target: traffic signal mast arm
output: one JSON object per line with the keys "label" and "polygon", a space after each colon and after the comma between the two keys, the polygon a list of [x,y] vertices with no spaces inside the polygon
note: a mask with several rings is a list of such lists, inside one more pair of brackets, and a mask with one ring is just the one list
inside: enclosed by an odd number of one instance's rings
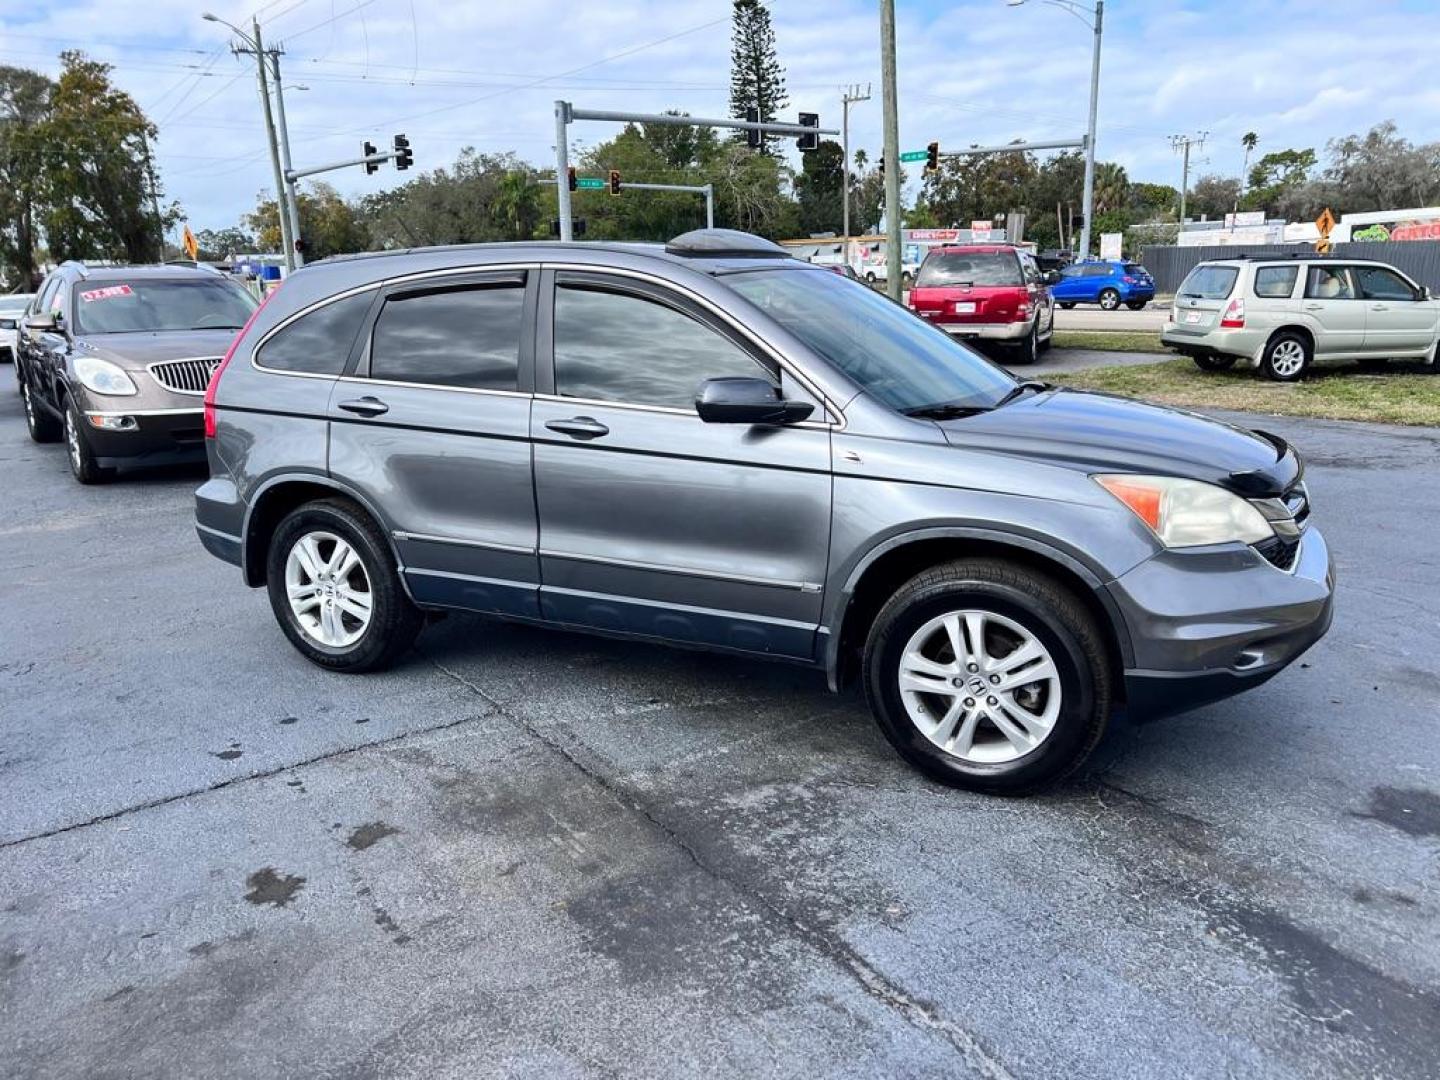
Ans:
{"label": "traffic signal mast arm", "polygon": [[396,136],[394,150],[377,152],[371,142],[365,142],[362,147],[363,153],[360,157],[298,169],[290,169],[285,172],[285,178],[290,181],[311,175],[360,165],[365,167],[367,173],[374,172],[376,166],[387,161],[395,160],[397,169],[408,168],[413,160],[413,153],[405,136]]}

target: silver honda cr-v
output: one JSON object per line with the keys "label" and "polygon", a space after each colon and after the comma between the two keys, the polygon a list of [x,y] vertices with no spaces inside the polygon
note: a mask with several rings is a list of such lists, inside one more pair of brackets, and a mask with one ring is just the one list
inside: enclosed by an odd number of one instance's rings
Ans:
{"label": "silver honda cr-v", "polygon": [[310,661],[336,671],[373,671],[404,655],[430,610],[451,609],[783,659],[824,668],[834,689],[858,675],[883,732],[905,759],[939,779],[997,793],[1030,790],[1072,772],[1098,742],[1114,709],[1145,715],[1184,709],[1250,688],[1283,669],[1326,631],[1332,612],[1333,563],[1310,514],[1299,455],[1282,440],[1172,410],[1019,381],[897,304],[746,234],[705,230],[663,246],[526,244],[441,248],[327,260],[296,273],[250,321],[207,390],[205,421],[212,478],[197,493],[197,528],[203,544],[268,592],[281,629]]}

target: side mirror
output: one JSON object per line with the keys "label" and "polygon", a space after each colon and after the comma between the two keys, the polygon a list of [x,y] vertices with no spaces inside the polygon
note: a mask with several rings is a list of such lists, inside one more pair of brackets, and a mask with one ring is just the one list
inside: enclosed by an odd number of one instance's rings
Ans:
{"label": "side mirror", "polygon": [[806,420],[815,408],[809,402],[783,400],[775,386],[767,380],[756,377],[719,377],[706,380],[701,386],[695,400],[696,411],[702,420],[708,423],[766,424],[788,424]]}
{"label": "side mirror", "polygon": [[23,324],[24,329],[31,332],[39,333],[52,332],[58,329],[58,320],[52,315],[37,315],[24,319]]}
{"label": "side mirror", "polygon": [[1058,271],[1052,270],[1043,274],[1042,279],[1043,283],[1048,286],[1052,286],[1060,283],[1063,279],[1063,275]]}

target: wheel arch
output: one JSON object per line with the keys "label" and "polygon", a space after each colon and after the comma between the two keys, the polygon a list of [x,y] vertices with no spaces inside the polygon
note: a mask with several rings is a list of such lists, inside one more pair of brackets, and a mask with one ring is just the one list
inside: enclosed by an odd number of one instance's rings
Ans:
{"label": "wheel arch", "polygon": [[261,588],[266,582],[266,567],[270,541],[280,522],[293,510],[309,502],[340,497],[350,502],[376,525],[384,537],[408,596],[409,587],[404,574],[405,567],[386,519],[378,511],[363,495],[341,482],[322,474],[303,473],[282,475],[268,479],[249,500],[242,528],[242,571],[246,585]]}
{"label": "wheel arch", "polygon": [[1133,662],[1133,652],[1124,618],[1095,572],[1081,561],[1041,541],[1024,536],[981,529],[926,529],[890,538],[874,546],[851,571],[832,616],[824,660],[830,687],[837,690],[852,681],[859,672],[860,653],[872,622],[884,604],[903,583],[931,566],[963,557],[987,557],[1005,559],[1050,576],[1071,590],[1096,620],[1104,636],[1117,695],[1123,693],[1125,667]]}

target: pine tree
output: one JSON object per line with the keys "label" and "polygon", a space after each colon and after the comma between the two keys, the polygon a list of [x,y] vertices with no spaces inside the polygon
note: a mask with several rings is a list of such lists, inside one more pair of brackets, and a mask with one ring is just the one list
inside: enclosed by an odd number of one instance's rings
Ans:
{"label": "pine tree", "polygon": [[[744,120],[748,109],[757,108],[762,122],[774,122],[788,102],[785,86],[785,73],[777,58],[774,33],[769,12],[758,0],[734,0],[732,28],[732,66],[730,102],[732,116]],[[767,136],[762,143],[766,152],[771,153],[780,136]],[[738,130],[735,137],[743,142],[747,133]]]}

